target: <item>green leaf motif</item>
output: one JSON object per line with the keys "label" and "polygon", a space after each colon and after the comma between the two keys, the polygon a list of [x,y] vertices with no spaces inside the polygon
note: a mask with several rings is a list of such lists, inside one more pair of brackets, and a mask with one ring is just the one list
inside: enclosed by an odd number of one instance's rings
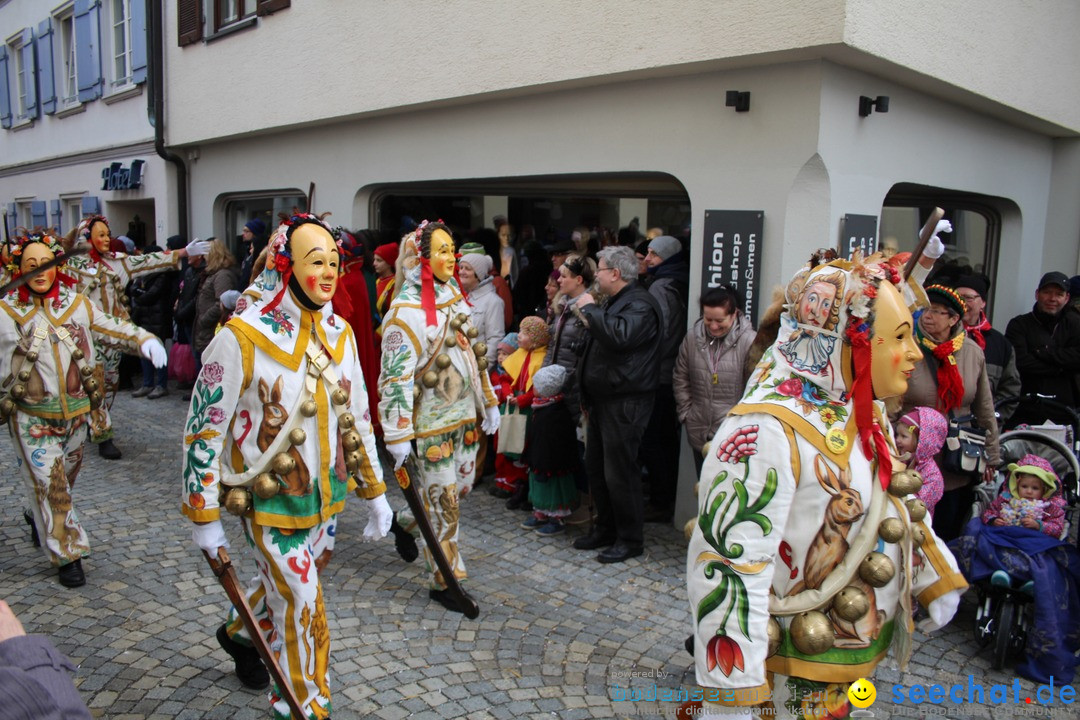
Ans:
{"label": "green leaf motif", "polygon": [[301,529],[293,530],[271,527],[270,530],[271,541],[276,545],[283,556],[296,549],[304,545],[307,541],[310,529]]}

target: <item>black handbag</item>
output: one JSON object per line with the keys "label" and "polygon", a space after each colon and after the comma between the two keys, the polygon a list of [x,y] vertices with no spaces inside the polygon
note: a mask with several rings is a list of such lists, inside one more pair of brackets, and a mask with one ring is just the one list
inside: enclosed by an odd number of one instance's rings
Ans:
{"label": "black handbag", "polygon": [[985,452],[986,430],[972,425],[974,416],[954,417],[950,411],[946,439],[942,449],[940,470],[948,473],[981,477],[986,466],[986,456]]}

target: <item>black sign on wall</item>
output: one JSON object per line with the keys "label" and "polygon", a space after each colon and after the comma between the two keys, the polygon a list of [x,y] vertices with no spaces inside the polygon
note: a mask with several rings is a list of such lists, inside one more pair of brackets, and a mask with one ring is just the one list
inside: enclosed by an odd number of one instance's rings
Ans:
{"label": "black sign on wall", "polygon": [[711,288],[730,285],[744,298],[744,311],[756,327],[760,292],[760,278],[763,211],[715,210],[705,210],[702,274],[702,293]]}
{"label": "black sign on wall", "polygon": [[142,174],[145,161],[137,159],[132,161],[129,168],[123,168],[120,162],[114,162],[109,166],[102,169],[101,174],[103,181],[102,190],[121,190],[140,189],[142,182]]}
{"label": "black sign on wall", "polygon": [[841,219],[839,256],[850,260],[856,250],[861,250],[864,256],[872,254],[878,250],[877,227],[877,217],[872,215],[863,215],[847,214]]}

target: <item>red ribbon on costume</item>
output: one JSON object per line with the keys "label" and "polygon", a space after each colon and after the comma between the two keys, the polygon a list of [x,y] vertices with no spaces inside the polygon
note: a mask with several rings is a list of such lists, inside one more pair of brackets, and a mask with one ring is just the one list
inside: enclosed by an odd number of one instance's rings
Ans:
{"label": "red ribbon on costume", "polygon": [[[68,286],[75,286],[77,282],[75,279],[63,273],[58,271],[54,282],[48,291],[40,297],[50,299],[58,299],[59,287],[61,283]],[[30,292],[26,285],[21,285],[17,290],[19,301],[25,303],[30,301]],[[16,271],[11,274],[13,279],[21,276],[22,272]]]}
{"label": "red ribbon on costume", "polygon": [[91,242],[90,244],[89,255],[92,260],[96,263],[103,263],[103,257],[97,250]]}
{"label": "red ribbon on costume", "polygon": [[280,304],[287,289],[292,273],[292,267],[290,266],[281,274],[282,287],[274,297],[263,309],[260,314],[266,314],[270,312]]}
{"label": "red ribbon on costume", "polygon": [[420,258],[421,270],[421,305],[425,312],[426,322],[427,326],[437,326],[436,306],[434,284],[434,276],[431,267],[429,258]]}
{"label": "red ribbon on costume", "polygon": [[878,477],[883,489],[887,490],[891,479],[891,465],[889,448],[882,431],[873,416],[873,399],[870,343],[866,329],[859,330],[854,326],[849,326],[846,333],[851,343],[853,360],[854,378],[852,386],[855,420],[864,453],[868,459],[877,458],[877,466]]}

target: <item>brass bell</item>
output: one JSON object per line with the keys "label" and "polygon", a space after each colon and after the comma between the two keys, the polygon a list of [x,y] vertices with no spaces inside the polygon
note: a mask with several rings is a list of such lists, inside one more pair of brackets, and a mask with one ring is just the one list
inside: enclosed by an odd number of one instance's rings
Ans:
{"label": "brass bell", "polygon": [[899,518],[891,517],[882,521],[879,525],[878,531],[879,537],[886,542],[893,543],[899,542],[903,538],[904,532],[904,524]]}
{"label": "brass bell", "polygon": [[85,365],[79,368],[80,376],[84,378],[90,378],[93,374],[93,368],[89,366]]}
{"label": "brass bell", "polygon": [[255,494],[262,499],[268,499],[277,495],[280,490],[280,485],[276,478],[269,473],[263,473],[259,474],[255,479],[253,485],[253,489]]}
{"label": "brass bell", "polygon": [[85,357],[83,351],[79,348],[75,348],[71,353],[71,357],[76,360],[81,360]]}
{"label": "brass bell", "polygon": [[278,453],[272,460],[271,465],[273,472],[280,476],[284,476],[289,474],[295,470],[296,466],[296,461],[292,456],[286,453]]}
{"label": "brass bell", "polygon": [[463,313],[458,313],[455,318],[458,321],[459,325],[464,325],[469,319],[467,314]]}
{"label": "brass bell", "polygon": [[447,348],[452,348],[457,345],[457,341],[456,334],[452,334],[447,336],[444,342]]}
{"label": "brass bell", "polygon": [[313,417],[317,412],[317,403],[313,400],[306,400],[301,404],[300,411],[303,416],[308,417]]}
{"label": "brass bell", "polygon": [[25,385],[21,384],[17,384],[12,387],[10,391],[10,395],[17,400],[21,400],[25,398],[27,390]]}
{"label": "brass bell", "polygon": [[434,371],[426,371],[421,378],[423,385],[429,388],[435,387],[438,383],[438,374]]}
{"label": "brass bell", "polygon": [[355,417],[350,413],[343,413],[339,418],[338,422],[339,428],[345,429],[349,429],[355,426]]}
{"label": "brass bell", "polygon": [[104,399],[103,393],[99,390],[88,393],[89,400],[92,406],[96,408],[100,406]]}
{"label": "brass bell", "polygon": [[477,342],[473,347],[474,354],[478,357],[484,357],[486,354],[488,349],[486,344],[482,342]]}
{"label": "brass bell", "polygon": [[25,357],[28,362],[33,363],[37,362],[39,356],[36,351],[32,351],[27,353]]}
{"label": "brass bell", "polygon": [[363,461],[363,454],[358,451],[354,451],[346,454],[345,458],[346,466],[355,474],[357,474]]}
{"label": "brass bell", "polygon": [[466,333],[467,337],[471,339],[476,339],[479,335],[479,330],[475,327],[469,327]]}
{"label": "brass bell", "polygon": [[355,430],[342,434],[342,445],[345,450],[349,452],[355,451],[362,445],[362,438]]}
{"label": "brass bell", "polygon": [[779,623],[774,617],[770,617],[767,626],[768,647],[767,652],[767,657],[770,657],[776,653],[782,641],[783,630]]}
{"label": "brass bell", "polygon": [[926,531],[920,526],[912,526],[912,539],[915,545],[920,546],[926,541]]}
{"label": "brass bell", "polygon": [[15,408],[15,403],[9,397],[0,398],[0,416],[5,418],[11,415]]}
{"label": "brass bell", "polygon": [[455,332],[461,328],[463,323],[460,319],[455,317],[455,318],[450,320],[449,324],[451,329]]}
{"label": "brass bell", "polygon": [[336,405],[345,405],[349,400],[349,393],[339,387],[334,390],[331,394],[331,401]]}
{"label": "brass bell", "polygon": [[477,361],[478,368],[482,371],[485,371],[488,367],[489,363],[487,357],[480,357]]}
{"label": "brass bell", "polygon": [[914,522],[920,522],[927,516],[927,508],[925,504],[921,499],[915,498],[908,498],[905,503],[910,519]]}
{"label": "brass bell", "polygon": [[890,582],[895,575],[896,570],[893,561],[885,555],[876,551],[868,554],[860,564],[859,569],[859,574],[863,581],[875,588],[881,588]]}
{"label": "brass bell", "polygon": [[869,599],[864,591],[857,587],[848,585],[833,597],[832,610],[840,619],[850,622],[855,622],[867,614],[870,607]]}
{"label": "brass bell", "polygon": [[301,445],[307,440],[306,432],[300,428],[293,428],[289,434],[289,442],[293,445]]}
{"label": "brass bell", "polygon": [[414,385],[413,389],[413,393],[414,401],[419,399],[422,395],[423,391],[420,386]]}
{"label": "brass bell", "polygon": [[245,514],[251,506],[251,499],[247,490],[243,488],[232,488],[225,497],[224,504],[227,511],[232,514],[237,516],[241,516]]}
{"label": "brass bell", "polygon": [[90,377],[84,380],[83,384],[88,393],[92,393],[99,388],[99,384],[96,378]]}
{"label": "brass bell", "polygon": [[893,474],[887,491],[892,495],[901,498],[918,492],[922,485],[922,477],[915,471],[909,470],[905,470]]}
{"label": "brass bell", "polygon": [[18,380],[25,383],[30,379],[30,373],[26,370],[21,370],[18,374]]}
{"label": "brass bell", "polygon": [[119,297],[119,302],[124,305],[128,304],[129,300],[128,296],[125,294],[121,294]]}
{"label": "brass bell", "polygon": [[442,369],[448,368],[451,364],[450,356],[444,353],[440,353],[435,359],[435,363],[437,368]]}
{"label": "brass bell", "polygon": [[835,640],[835,635],[828,617],[819,611],[813,610],[795,616],[792,620],[789,631],[793,643],[798,651],[807,655],[819,655],[834,646]]}

